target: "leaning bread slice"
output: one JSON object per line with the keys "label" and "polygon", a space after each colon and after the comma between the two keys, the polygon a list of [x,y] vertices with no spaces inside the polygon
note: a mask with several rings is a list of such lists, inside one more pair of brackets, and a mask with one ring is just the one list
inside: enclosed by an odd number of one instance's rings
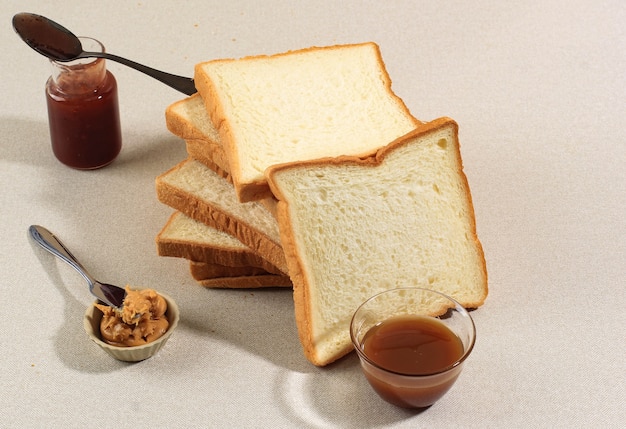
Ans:
{"label": "leaning bread slice", "polygon": [[466,307],[477,307],[483,303],[487,294],[487,276],[483,251],[477,237],[470,191],[463,171],[457,138],[457,125],[453,120],[443,118],[424,125],[366,158],[345,157],[275,166],[268,170],[269,183],[278,200],[277,214],[283,243],[293,284],[296,318],[300,338],[307,358],[316,365],[326,365],[352,350],[349,334],[349,323],[356,308],[369,297],[384,290],[404,286],[416,286],[430,288],[452,296]]}
{"label": "leaning bread slice", "polygon": [[[234,236],[205,224],[189,217],[180,212],[174,212],[156,237],[157,251],[160,256],[165,256],[185,258],[194,261],[214,264],[218,267],[244,268],[244,271],[231,270],[240,275],[249,275],[263,273],[283,274],[274,266],[258,255]],[[213,272],[209,277],[226,277],[227,270]],[[257,272],[252,272],[249,268],[256,268]]]}
{"label": "leaning bread slice", "polygon": [[157,198],[163,203],[185,214],[189,217],[232,235],[249,247],[257,254],[284,273],[288,272],[277,223],[271,212],[263,205],[257,202],[238,203],[232,184],[200,162],[193,159],[183,161],[156,178]]}
{"label": "leaning bread slice", "polygon": [[195,83],[213,123],[218,130],[228,161],[237,196],[240,201],[257,200],[271,195],[264,173],[269,166],[288,162],[344,155],[364,155],[414,129],[420,121],[412,117],[402,100],[392,92],[390,79],[384,65],[378,46],[374,43],[357,44],[305,49],[271,56],[258,56],[239,59],[216,60],[197,64],[195,68]]}

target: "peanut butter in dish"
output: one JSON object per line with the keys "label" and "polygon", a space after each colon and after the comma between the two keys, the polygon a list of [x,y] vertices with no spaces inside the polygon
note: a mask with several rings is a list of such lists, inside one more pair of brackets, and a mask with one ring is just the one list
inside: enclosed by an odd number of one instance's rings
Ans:
{"label": "peanut butter in dish", "polygon": [[152,289],[133,290],[127,285],[125,289],[126,293],[122,309],[118,310],[103,304],[95,304],[103,313],[100,328],[102,340],[111,345],[124,347],[137,346],[149,343],[161,337],[167,330],[169,326],[169,322],[166,316],[167,306],[165,299]]}

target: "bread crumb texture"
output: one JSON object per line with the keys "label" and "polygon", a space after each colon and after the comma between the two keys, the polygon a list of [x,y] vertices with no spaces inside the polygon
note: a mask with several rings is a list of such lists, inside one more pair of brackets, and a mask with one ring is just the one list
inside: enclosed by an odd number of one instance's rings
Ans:
{"label": "bread crumb texture", "polygon": [[277,55],[249,57],[237,60],[217,60],[199,64],[195,74],[199,91],[208,102],[213,122],[217,124],[222,140],[231,159],[231,172],[234,178],[235,187],[239,189],[265,182],[264,172],[270,166],[288,162],[344,155],[366,155],[415,128],[418,122],[410,113],[400,98],[391,91],[391,83],[377,45],[373,43],[305,49]]}
{"label": "bread crumb texture", "polygon": [[293,279],[301,340],[309,359],[318,366],[330,363],[350,351],[349,325],[352,315],[359,305],[374,294],[391,288],[411,286],[431,288],[451,296],[467,308],[482,305],[487,294],[487,278],[483,251],[476,235],[473,209],[466,179],[463,173],[457,138],[457,126],[453,121],[445,118],[426,125],[380,150],[376,158],[362,160],[348,158],[280,166],[269,170],[270,183],[284,210],[279,212],[283,246],[297,256],[299,267]]}

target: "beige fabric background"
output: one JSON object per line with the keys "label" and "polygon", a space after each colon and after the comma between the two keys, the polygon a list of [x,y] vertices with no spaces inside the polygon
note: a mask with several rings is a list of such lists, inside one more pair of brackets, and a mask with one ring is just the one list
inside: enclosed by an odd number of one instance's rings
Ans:
{"label": "beige fabric background", "polygon": [[[0,413],[3,427],[173,427],[432,428],[623,427],[626,416],[625,254],[626,161],[626,7],[622,1],[339,1],[65,1],[7,0],[0,7],[0,94],[0,200],[1,344]],[[124,140],[122,155],[108,168],[91,172],[72,171],[56,162],[50,150],[43,88],[50,71],[47,61],[23,44],[10,27],[11,16],[23,10],[50,16],[79,34],[101,39],[109,51],[173,73],[191,75],[196,62],[215,58],[279,52],[316,45],[373,41],[379,43],[396,92],[422,121],[449,115],[459,123],[465,170],[472,190],[479,235],[484,246],[490,278],[490,295],[485,305],[473,313],[478,333],[477,345],[459,381],[444,399],[420,414],[396,409],[379,400],[362,378],[355,355],[324,369],[314,368],[303,358],[295,330],[291,292],[284,290],[250,291],[205,290],[193,282],[184,261],[157,257],[153,239],[171,212],[156,200],[153,179],[185,157],[184,144],[165,130],[164,109],[183,95],[114,62],[107,64],[119,82]],[[114,361],[89,342],[82,329],[82,313],[91,299],[82,279],[68,267],[29,245],[26,232],[29,224],[43,224],[59,235],[97,278],[114,283],[150,286],[177,298],[183,316],[178,330],[158,356],[134,366]]]}

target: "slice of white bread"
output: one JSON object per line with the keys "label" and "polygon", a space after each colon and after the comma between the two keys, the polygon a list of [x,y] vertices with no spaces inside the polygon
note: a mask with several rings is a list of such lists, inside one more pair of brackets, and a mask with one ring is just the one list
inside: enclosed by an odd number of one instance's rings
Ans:
{"label": "slice of white bread", "polygon": [[185,140],[188,154],[195,159],[200,161],[224,177],[230,180],[229,175],[230,169],[219,134],[211,121],[206,109],[205,104],[200,95],[197,93],[191,96],[173,103],[167,107],[165,114],[167,128],[175,135]]}
{"label": "slice of white bread", "polygon": [[169,131],[183,139],[198,139],[213,142],[217,145],[221,146],[219,134],[211,121],[206,109],[205,104],[199,93],[193,95],[177,101],[169,105],[166,109],[165,113],[166,125]]}
{"label": "slice of white bread", "polygon": [[[193,278],[202,282],[208,287],[236,287],[291,286],[291,282],[283,278],[279,279],[271,278],[270,274],[284,274],[233,236],[189,217],[177,211],[170,219],[156,238],[159,256],[183,257],[192,260],[190,268]],[[171,104],[166,110],[166,125],[173,134],[185,139],[186,147],[189,156],[203,164],[225,179],[230,180],[228,166],[220,139],[207,114],[204,103],[198,93]],[[275,199],[269,198],[260,202],[271,210],[275,208]]]}
{"label": "slice of white bread", "polygon": [[192,277],[201,285],[208,288],[250,288],[273,287],[291,287],[290,279],[234,237],[196,221],[179,212],[174,212],[156,238],[158,252],[159,256],[168,256],[188,259]]}
{"label": "slice of white bread", "polygon": [[215,146],[205,140],[197,139],[186,139],[185,142],[187,152],[189,157],[201,162],[206,166],[228,181],[232,183],[232,179],[228,169],[228,165],[225,160],[225,156],[222,149]]}
{"label": "slice of white bread", "polygon": [[307,358],[316,365],[326,365],[353,350],[349,334],[350,320],[357,307],[368,298],[383,290],[404,286],[416,286],[434,289],[453,297],[466,307],[479,307],[484,301],[488,293],[486,266],[483,251],[476,234],[474,214],[469,187],[463,171],[456,123],[447,117],[422,126],[366,158],[344,157],[274,166],[268,169],[268,181],[278,200],[277,215],[294,291],[296,318],[300,338]]}
{"label": "slice of white bread", "polygon": [[238,59],[215,60],[196,64],[194,79],[207,111],[220,136],[229,164],[229,168],[239,201],[259,200],[271,195],[264,173],[269,166],[288,162],[344,155],[365,155],[414,129],[420,122],[412,116],[401,99],[392,92],[390,79],[383,62],[378,46],[374,43],[357,44],[305,49],[271,56],[257,56]]}
{"label": "slice of white bread", "polygon": [[231,288],[235,289],[250,288],[283,287],[290,287],[292,286],[289,276],[269,273],[259,268],[253,267],[231,267],[201,262],[190,261],[190,271],[193,278],[201,285],[208,288]]}
{"label": "slice of white bread", "polygon": [[280,240],[280,235],[276,220],[272,214],[263,204],[256,202],[240,203],[236,198],[232,184],[199,161],[192,159],[183,161],[156,178],[157,197],[159,201],[185,214],[189,217],[212,227],[231,234],[283,273],[288,273],[285,257]]}
{"label": "slice of white bread", "polygon": [[[212,227],[189,217],[180,212],[174,212],[156,237],[157,251],[158,255],[183,258],[198,262],[202,262],[223,268],[245,268],[245,270],[230,270],[231,275],[226,274],[230,271],[225,269],[214,272],[209,276],[206,272],[203,278],[212,277],[210,278],[230,276],[235,273],[239,276],[263,273],[285,274],[257,254],[235,237],[225,232]],[[252,272],[251,268],[257,268],[256,272]]]}
{"label": "slice of white bread", "polygon": [[189,263],[191,275],[196,280],[201,280],[228,277],[238,277],[264,275],[268,275],[271,274],[261,268],[249,266],[228,266],[212,263],[201,262],[190,260]]}
{"label": "slice of white bread", "polygon": [[269,274],[265,275],[260,275],[237,277],[210,278],[196,281],[203,286],[209,288],[247,289],[265,288],[272,287],[279,287],[283,288],[292,286],[289,277],[278,275]]}
{"label": "slice of white bread", "polygon": [[[227,180],[232,182],[228,162],[220,138],[209,117],[204,103],[198,93],[170,105],[166,110],[166,121],[169,131],[185,140],[187,153],[192,158],[201,162]],[[259,201],[274,214],[276,201],[273,195]]]}

